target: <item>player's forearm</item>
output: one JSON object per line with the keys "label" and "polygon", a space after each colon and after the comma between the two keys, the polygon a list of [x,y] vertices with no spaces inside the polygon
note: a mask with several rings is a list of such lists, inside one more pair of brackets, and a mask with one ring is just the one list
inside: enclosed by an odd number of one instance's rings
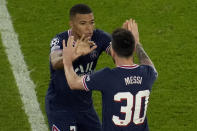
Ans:
{"label": "player's forearm", "polygon": [[73,67],[72,62],[66,62],[68,63],[64,63],[64,69],[67,81],[69,85],[70,89],[75,90],[79,90],[83,89],[82,78],[83,77],[79,77],[74,71]]}
{"label": "player's forearm", "polygon": [[156,70],[153,63],[143,48],[141,44],[137,44],[136,47],[136,53],[139,60],[140,65],[147,65],[151,66]]}

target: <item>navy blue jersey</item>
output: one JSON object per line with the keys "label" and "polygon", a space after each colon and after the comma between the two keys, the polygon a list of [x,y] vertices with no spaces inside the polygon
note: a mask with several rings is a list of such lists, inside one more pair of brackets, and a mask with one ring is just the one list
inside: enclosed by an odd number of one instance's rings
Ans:
{"label": "navy blue jersey", "polygon": [[[77,110],[82,111],[86,110],[92,106],[92,101],[91,97],[92,93],[84,91],[70,90],[66,80],[64,71],[63,69],[57,70],[53,70],[52,66],[50,61],[50,71],[51,75],[49,88],[47,93],[46,100],[47,110],[64,111],[72,110]],[[109,51],[110,44],[111,38],[108,34],[102,31],[97,29],[98,30],[94,30],[93,35],[90,41],[94,41],[97,46],[97,47],[94,51],[87,55],[79,57],[76,61],[73,62],[74,69],[75,71],[78,75],[91,74],[94,70],[96,66],[98,58],[103,51]],[[64,38],[66,43],[70,34],[70,30],[68,31],[67,31],[57,35],[51,42],[51,52],[57,50],[61,50],[63,49],[62,42]]]}
{"label": "navy blue jersey", "polygon": [[94,90],[98,90],[102,92],[102,104],[103,104],[102,108],[103,118],[102,122],[104,131],[149,131],[148,127],[146,115],[147,106],[152,85],[156,78],[157,74],[151,66],[143,65],[135,65],[133,66],[125,66],[117,67],[113,69],[106,68],[91,75],[85,75],[83,78],[83,82],[84,88],[88,91]]}

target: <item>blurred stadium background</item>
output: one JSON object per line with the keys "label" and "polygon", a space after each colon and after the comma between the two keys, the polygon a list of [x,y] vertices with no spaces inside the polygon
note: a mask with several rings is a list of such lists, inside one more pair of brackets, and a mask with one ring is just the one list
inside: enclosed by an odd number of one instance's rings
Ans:
{"label": "blurred stadium background", "polygon": [[[96,23],[96,27],[104,30],[110,33],[116,28],[121,26],[126,19],[133,18],[137,21],[139,28],[141,42],[157,68],[159,76],[153,88],[149,103],[148,112],[148,116],[149,126],[151,131],[197,131],[197,125],[197,61],[196,63],[197,55],[197,0],[108,0],[7,0],[7,7],[11,16],[15,30],[18,36],[24,58],[28,66],[28,70],[31,71],[31,78],[36,85],[37,98],[47,123],[44,105],[45,96],[49,81],[49,50],[50,40],[58,33],[68,29],[68,11],[71,6],[78,3],[83,3],[87,4],[93,9]],[[16,83],[5,52],[5,48],[0,39],[0,131],[29,131],[31,128],[27,116],[23,110],[23,106]],[[115,67],[110,57],[103,54],[100,58],[97,69],[105,67]],[[101,97],[99,92],[94,92],[94,105],[101,119]]]}

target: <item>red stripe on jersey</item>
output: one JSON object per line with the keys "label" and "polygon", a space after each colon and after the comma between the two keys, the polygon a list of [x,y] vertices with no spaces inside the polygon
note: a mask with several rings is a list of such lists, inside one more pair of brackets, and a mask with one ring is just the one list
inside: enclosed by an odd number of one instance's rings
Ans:
{"label": "red stripe on jersey", "polygon": [[52,130],[53,131],[60,131],[53,123]]}
{"label": "red stripe on jersey", "polygon": [[84,89],[87,91],[89,91],[89,90],[85,82],[85,78],[88,76],[84,75],[86,76],[83,76],[83,81],[82,79]]}

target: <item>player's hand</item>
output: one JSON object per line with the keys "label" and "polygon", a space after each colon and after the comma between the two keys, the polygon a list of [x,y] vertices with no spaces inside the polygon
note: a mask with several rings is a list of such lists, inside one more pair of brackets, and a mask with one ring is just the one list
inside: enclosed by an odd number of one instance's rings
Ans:
{"label": "player's hand", "polygon": [[132,19],[127,20],[123,23],[122,28],[130,31],[133,35],[135,39],[135,43],[138,44],[139,44],[139,37],[138,26],[134,19],[130,18]]}
{"label": "player's hand", "polygon": [[67,44],[66,46],[65,41],[64,39],[62,43],[63,45],[63,56],[62,54],[63,58],[63,64],[72,64],[72,63],[77,57],[76,51],[76,47],[73,46],[74,38],[74,36],[69,36],[67,43]]}
{"label": "player's hand", "polygon": [[127,20],[123,23],[122,28],[128,30],[128,20]]}
{"label": "player's hand", "polygon": [[78,58],[79,57],[83,55],[85,55],[91,52],[95,49],[97,48],[97,47],[94,42],[87,40],[90,38],[85,38],[84,35],[80,39],[76,41],[75,46],[74,43],[74,36],[69,36],[67,43],[67,45],[66,47],[65,40],[63,40],[63,62],[72,62]]}
{"label": "player's hand", "polygon": [[139,37],[138,26],[134,19],[131,18],[128,22],[127,24],[128,28],[127,26],[128,29],[133,35],[135,39],[135,43],[138,44],[139,44]]}
{"label": "player's hand", "polygon": [[77,40],[75,45],[76,47],[76,54],[81,55],[79,56],[88,54],[98,47],[96,45],[93,41],[89,41],[90,38],[88,36],[86,39],[84,35],[82,35],[82,37],[78,40]]}

